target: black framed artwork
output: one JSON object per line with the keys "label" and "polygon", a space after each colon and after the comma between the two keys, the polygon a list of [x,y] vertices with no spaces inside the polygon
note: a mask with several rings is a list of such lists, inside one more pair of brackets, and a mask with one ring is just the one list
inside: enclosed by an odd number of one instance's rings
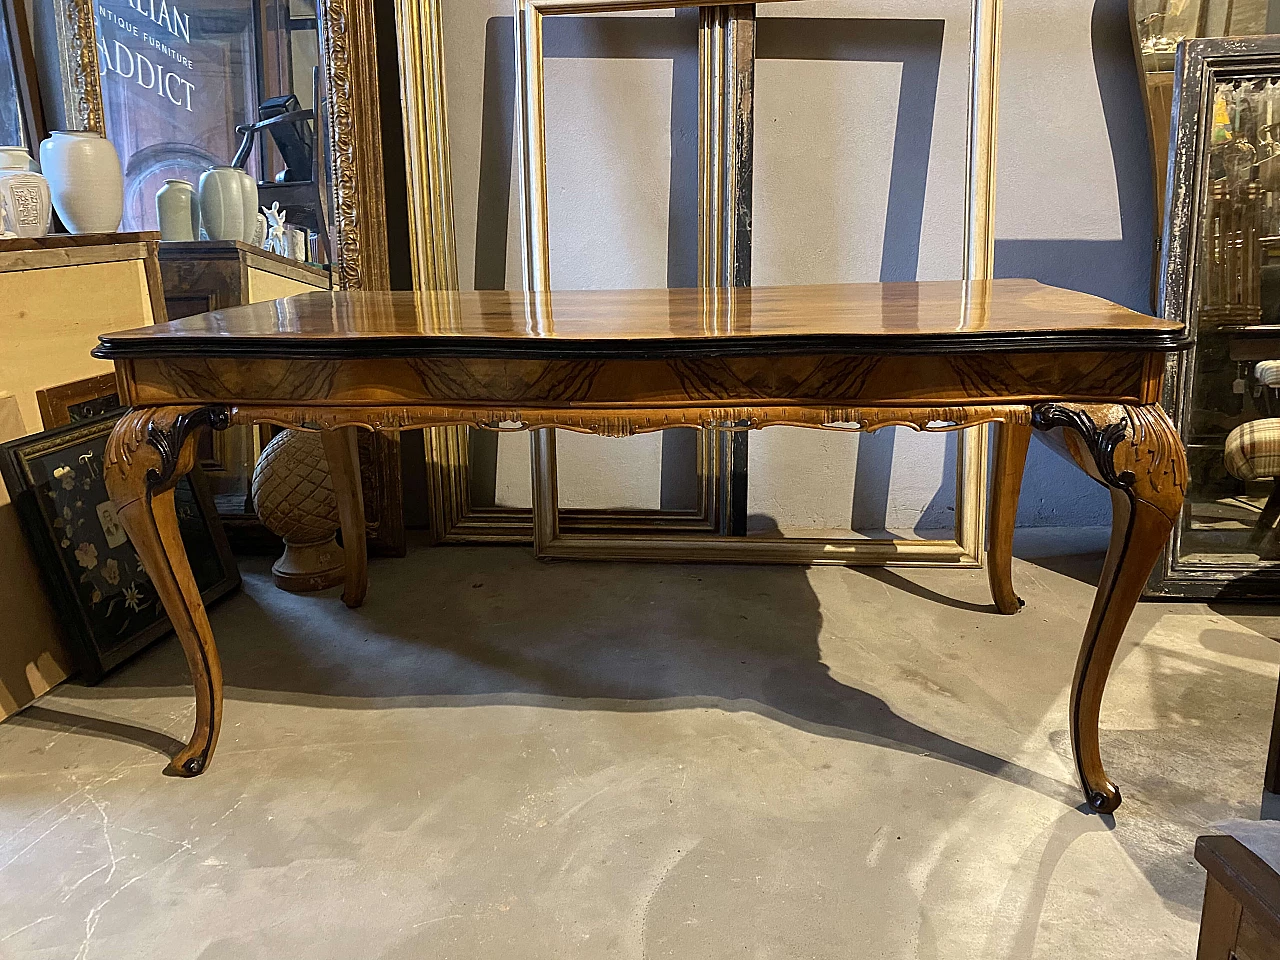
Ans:
{"label": "black framed artwork", "polygon": [[[118,411],[0,445],[0,469],[67,636],[75,665],[85,679],[93,683],[125,659],[171,631],[171,624],[107,494],[102,470],[107,439],[120,415]],[[206,606],[239,587],[241,578],[209,492],[198,469],[181,481],[174,491],[181,537]]]}

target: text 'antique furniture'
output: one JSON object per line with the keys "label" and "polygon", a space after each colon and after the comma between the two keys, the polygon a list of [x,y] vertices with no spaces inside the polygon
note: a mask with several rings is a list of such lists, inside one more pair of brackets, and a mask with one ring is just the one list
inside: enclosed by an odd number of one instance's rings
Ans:
{"label": "text 'antique furniture'", "polygon": [[[1064,427],[1071,456],[1113,495],[1113,537],[1071,688],[1070,724],[1077,768],[1090,808],[1109,813],[1121,801],[1101,762],[1097,732],[1101,699],[1118,641],[1182,503],[1187,461],[1178,437],[1159,402],[1166,353],[1182,346],[1182,328],[1091,297],[1022,279],[756,288],[564,292],[314,293],[219,311],[103,337],[95,355],[115,361],[121,396],[133,408],[113,433],[107,455],[108,488],[174,622],[194,679],[197,708],[193,737],[171,762],[172,773],[191,776],[204,771],[216,744],[222,712],[222,678],[214,640],[177,532],[172,489],[195,461],[197,431],[255,422],[322,431],[345,530],[358,531],[363,520],[353,429],[394,430],[449,424],[546,432],[553,427],[611,436],[683,426],[746,430],[776,424],[872,430],[895,424],[936,431],[1000,423],[993,488],[989,574],[998,610],[1013,614],[1021,604],[1011,586],[1012,529],[1031,428]],[[343,536],[349,574],[343,599],[354,607],[365,597],[364,537]]]}

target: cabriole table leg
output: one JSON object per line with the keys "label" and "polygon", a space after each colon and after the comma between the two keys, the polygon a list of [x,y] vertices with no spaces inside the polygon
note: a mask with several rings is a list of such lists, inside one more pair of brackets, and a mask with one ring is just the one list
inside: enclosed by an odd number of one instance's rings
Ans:
{"label": "cabriole table leg", "polygon": [[1034,408],[1032,422],[1039,430],[1065,426],[1067,446],[1074,460],[1092,477],[1110,490],[1113,507],[1112,538],[1077,662],[1070,701],[1070,724],[1075,761],[1089,807],[1100,813],[1113,812],[1121,803],[1121,793],[1103,769],[1099,745],[1099,714],[1106,682],[1119,642],[1144,585],[1179,516],[1187,483],[1186,454],[1174,425],[1159,405],[1048,403]]}
{"label": "cabriole table leg", "polygon": [[993,473],[987,565],[990,588],[998,612],[1008,615],[1018,612],[1023,605],[1012,584],[1012,548],[1018,504],[1032,428],[1029,423],[1006,420],[999,424]]}
{"label": "cabriole table leg", "polygon": [[345,565],[344,604],[354,609],[362,604],[367,592],[367,546],[356,428],[347,427],[323,430],[322,441],[337,502],[343,539]]}
{"label": "cabriole table leg", "polygon": [[106,448],[104,479],[122,524],[133,543],[182,644],[195,688],[196,708],[195,728],[188,745],[172,759],[168,771],[181,777],[197,776],[205,770],[218,739],[222,710],[222,677],[219,659],[206,612],[181,539],[174,502],[174,487],[195,466],[195,434],[206,428],[225,429],[229,423],[228,410],[218,407],[159,407],[132,410],[117,423]]}

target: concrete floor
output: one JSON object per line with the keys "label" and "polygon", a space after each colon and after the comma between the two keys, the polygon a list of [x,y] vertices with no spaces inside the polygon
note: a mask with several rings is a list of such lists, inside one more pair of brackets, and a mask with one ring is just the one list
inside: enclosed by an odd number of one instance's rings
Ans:
{"label": "concrete floor", "polygon": [[1014,573],[1028,608],[1011,619],[991,613],[983,572],[541,564],[519,548],[418,548],[405,560],[374,560],[367,606],[348,612],[333,592],[303,599],[274,590],[264,561],[245,561],[245,590],[213,612],[229,686],[221,744],[208,774],[191,781],[161,776],[165,752],[191,728],[192,698],[177,642],[162,641],[96,688],[67,684],[0,728],[0,958],[221,958],[863,958],[1192,957],[1204,879],[1191,846],[1212,821],[1258,816],[1266,740],[1275,693],[1280,621],[1265,608],[1142,604],[1113,675],[1104,714],[1103,752],[1127,799],[1113,820],[1081,812],[1065,732],[1067,686],[1092,593],[1096,559],[1019,560]]}

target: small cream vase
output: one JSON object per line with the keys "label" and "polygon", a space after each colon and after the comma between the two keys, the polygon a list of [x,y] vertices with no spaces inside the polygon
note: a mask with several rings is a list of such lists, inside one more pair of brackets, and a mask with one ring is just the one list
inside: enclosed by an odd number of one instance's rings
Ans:
{"label": "small cream vase", "polygon": [[157,194],[156,202],[161,238],[165,241],[192,241],[199,238],[200,212],[194,186],[185,180],[171,179],[166,181]]}

